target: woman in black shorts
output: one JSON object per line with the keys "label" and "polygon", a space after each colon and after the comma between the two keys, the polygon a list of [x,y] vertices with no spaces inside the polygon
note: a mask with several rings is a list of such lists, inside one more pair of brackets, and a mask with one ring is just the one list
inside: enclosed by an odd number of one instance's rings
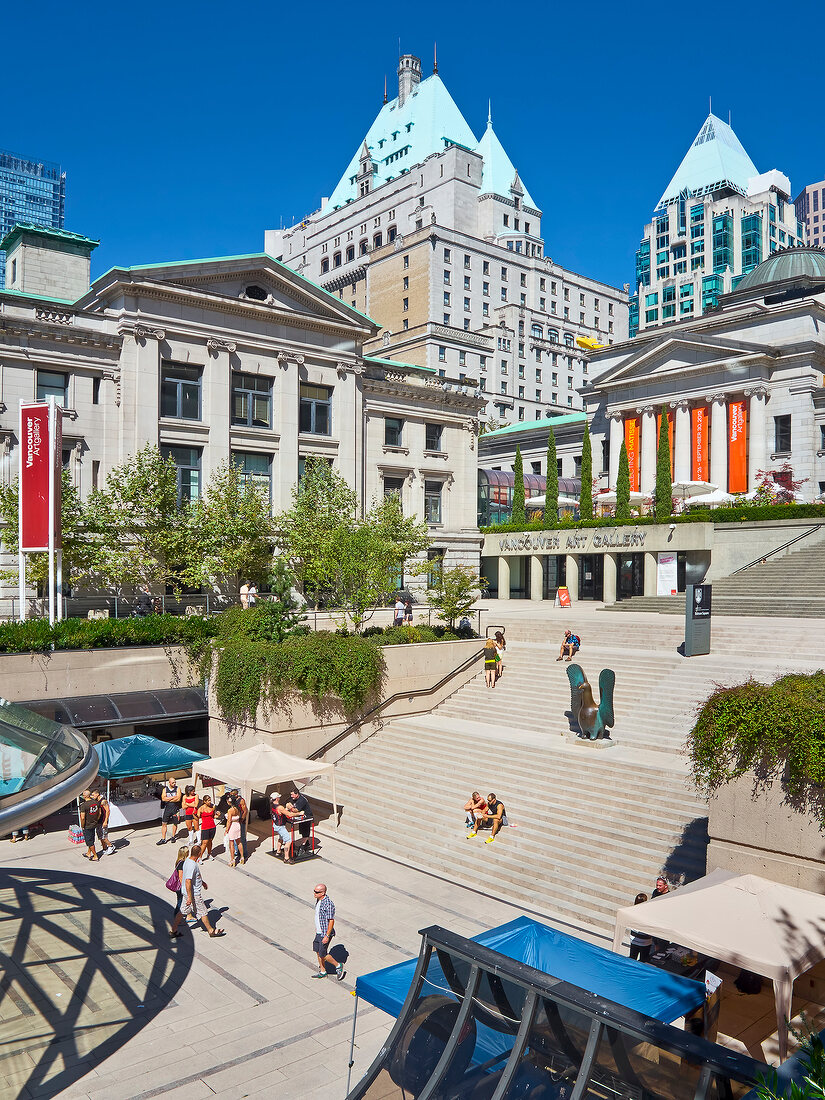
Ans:
{"label": "woman in black shorts", "polygon": [[167,839],[167,827],[171,826],[171,835],[168,840],[174,841],[176,834],[182,793],[175,779],[173,778],[166,781],[161,791],[162,813],[161,838],[156,844],[160,845],[165,844]]}
{"label": "woman in black shorts", "polygon": [[215,821],[215,814],[216,810],[209,795],[204,795],[197,812],[198,816],[202,849],[201,862],[212,858],[212,845],[216,830]]}

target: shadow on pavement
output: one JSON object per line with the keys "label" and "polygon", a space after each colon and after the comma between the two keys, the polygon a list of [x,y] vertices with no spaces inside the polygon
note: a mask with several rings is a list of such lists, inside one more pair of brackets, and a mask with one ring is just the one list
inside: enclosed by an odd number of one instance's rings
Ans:
{"label": "shadow on pavement", "polygon": [[30,869],[1,869],[0,874],[0,1004],[0,1095],[55,1097],[129,1041],[164,1008],[169,1007],[190,969],[195,952],[191,934],[173,941],[168,934],[173,905],[128,884],[106,882],[88,875]]}

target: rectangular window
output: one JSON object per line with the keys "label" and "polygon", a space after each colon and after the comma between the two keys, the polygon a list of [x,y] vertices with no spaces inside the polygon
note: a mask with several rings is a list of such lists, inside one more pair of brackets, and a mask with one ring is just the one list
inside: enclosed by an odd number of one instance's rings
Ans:
{"label": "rectangular window", "polygon": [[471,306],[470,303],[470,298],[465,296],[464,301],[464,311],[470,311]]}
{"label": "rectangular window", "polygon": [[451,251],[449,248],[445,248],[443,253],[444,263],[451,263]]}
{"label": "rectangular window", "polygon": [[200,494],[201,462],[201,449],[175,446],[161,446],[161,454],[164,459],[171,460],[175,464],[177,472],[177,493],[179,502],[185,502],[197,499]]}
{"label": "rectangular window", "polygon": [[778,453],[787,453],[791,452],[791,414],[774,416],[775,436],[775,445],[774,450]]}
{"label": "rectangular window", "polygon": [[272,379],[239,372],[232,372],[231,378],[232,394],[232,424],[252,427],[267,428],[272,427]]}
{"label": "rectangular window", "polygon": [[449,270],[444,270],[443,275],[443,280],[444,284],[449,285],[451,281],[450,272]]}
{"label": "rectangular window", "polygon": [[58,405],[65,407],[68,402],[68,377],[65,373],[43,370],[36,370],[36,401],[46,401],[50,396],[54,396]]}
{"label": "rectangular window", "polygon": [[[409,301],[407,297],[404,296],[402,304],[402,311],[407,312],[409,308]],[[449,298],[449,294],[445,294],[445,298]],[[448,302],[444,304],[449,304]]]}
{"label": "rectangular window", "polygon": [[487,367],[487,357],[483,355],[480,358],[480,367],[482,371],[486,371]]}
{"label": "rectangular window", "polygon": [[241,452],[232,452],[232,461],[239,469],[242,475],[244,485],[252,485],[261,490],[266,500],[271,502],[272,489],[271,466],[271,456],[253,453]]}
{"label": "rectangular window", "polygon": [[385,446],[398,447],[402,447],[403,424],[403,420],[399,418],[389,417],[385,417],[385,435],[384,442]]}
{"label": "rectangular window", "polygon": [[161,416],[179,419],[201,420],[201,368],[165,363],[162,365],[161,388]]}
{"label": "rectangular window", "polygon": [[383,479],[383,495],[386,497],[394,497],[398,500],[399,504],[403,506],[403,496],[404,478],[389,477],[385,476]]}
{"label": "rectangular window", "polygon": [[501,300],[505,302],[507,301],[507,288],[502,286],[501,291]]}
{"label": "rectangular window", "polygon": [[723,214],[713,217],[713,269],[715,273],[723,273],[728,267],[733,268],[733,215]]}
{"label": "rectangular window", "polygon": [[762,220],[761,215],[756,214],[742,217],[741,225],[742,274],[746,274],[753,270],[762,260]]}
{"label": "rectangular window", "polygon": [[440,524],[442,521],[442,483],[437,481],[425,481],[425,519],[428,524]]}
{"label": "rectangular window", "polygon": [[425,426],[425,450],[439,452],[442,450],[443,426],[439,424],[427,423]]}
{"label": "rectangular window", "polygon": [[459,362],[459,366],[462,367],[466,365],[466,351],[462,350],[458,354]]}
{"label": "rectangular window", "polygon": [[93,490],[97,490],[99,488],[100,470],[100,460],[93,460],[92,463],[91,486]]}
{"label": "rectangular window", "polygon": [[404,290],[408,290],[409,288],[409,276],[404,276],[403,278],[403,282],[402,289]]}
{"label": "rectangular window", "polygon": [[100,403],[100,398],[101,378],[93,378],[92,383],[92,403],[96,405]]}
{"label": "rectangular window", "polygon": [[537,402],[541,402],[541,391],[537,389],[535,392],[535,399]]}
{"label": "rectangular window", "polygon": [[448,307],[451,303],[451,299],[450,292],[445,291],[443,297],[443,304]]}
{"label": "rectangular window", "polygon": [[535,379],[538,384],[542,381],[542,370],[538,367],[535,372]]}
{"label": "rectangular window", "polygon": [[464,264],[465,269],[469,269],[471,265],[471,258],[469,254],[464,254],[463,258]]}
{"label": "rectangular window", "polygon": [[299,432],[321,435],[331,435],[331,411],[332,388],[329,387],[300,383],[300,407]]}
{"label": "rectangular window", "polygon": [[446,346],[438,346],[438,362],[446,362]]}
{"label": "rectangular window", "polygon": [[489,275],[490,270],[490,266],[488,261],[483,261],[482,268],[482,273],[485,275]]}
{"label": "rectangular window", "polygon": [[404,269],[408,269],[409,267],[409,254],[405,254],[403,258],[403,265]]}
{"label": "rectangular window", "polygon": [[525,396],[525,386],[519,386],[517,395],[520,400],[523,400]]}
{"label": "rectangular window", "polygon": [[471,280],[469,276],[464,276],[464,290],[471,290]]}

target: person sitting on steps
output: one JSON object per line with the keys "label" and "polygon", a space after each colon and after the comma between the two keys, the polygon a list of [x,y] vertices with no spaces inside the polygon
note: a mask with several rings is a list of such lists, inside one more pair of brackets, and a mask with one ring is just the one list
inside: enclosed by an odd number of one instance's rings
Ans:
{"label": "person sitting on steps", "polygon": [[561,647],[559,657],[555,660],[560,661],[564,659],[570,661],[580,648],[581,644],[581,639],[570,630],[568,628],[565,633]]}
{"label": "person sitting on steps", "polygon": [[478,791],[474,791],[464,807],[466,815],[465,822],[466,826],[471,829],[475,829],[477,817],[483,816],[487,809],[487,804]]}
{"label": "person sitting on steps", "polygon": [[491,836],[484,841],[488,844],[492,843],[501,827],[509,825],[504,804],[491,792],[487,798],[487,810],[477,820],[475,829],[466,835],[468,839],[475,837],[479,828],[484,828],[489,823],[491,827]]}

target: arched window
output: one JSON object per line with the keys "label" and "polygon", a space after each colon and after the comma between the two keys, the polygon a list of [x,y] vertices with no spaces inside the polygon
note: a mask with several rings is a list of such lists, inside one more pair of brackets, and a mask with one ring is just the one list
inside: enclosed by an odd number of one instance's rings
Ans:
{"label": "arched window", "polygon": [[564,337],[564,342],[566,346],[571,347],[574,345],[574,338],[572,334],[566,333]]}
{"label": "arched window", "polygon": [[387,231],[387,235],[388,243],[393,242],[396,238],[397,234],[397,230],[395,226],[390,226]]}
{"label": "arched window", "polygon": [[551,343],[558,343],[559,339],[559,334],[557,330],[553,329],[548,329],[548,338]]}
{"label": "arched window", "polygon": [[383,234],[379,233],[374,235],[373,242],[373,248],[376,249],[382,247],[382,235]]}
{"label": "arched window", "polygon": [[365,239],[361,239],[359,246],[359,255],[364,255],[368,254],[369,249],[368,245],[368,241]]}
{"label": "arched window", "polygon": [[341,266],[342,261],[342,257],[340,252],[336,252],[333,257],[333,266],[336,268]]}
{"label": "arched window", "polygon": [[329,258],[324,258],[321,262],[321,273],[325,274],[329,272]]}
{"label": "arched window", "polygon": [[543,329],[541,325],[534,323],[531,327],[531,333],[533,337],[539,338],[543,338]]}
{"label": "arched window", "polygon": [[346,250],[346,261],[349,262],[353,261],[355,257],[355,251],[354,246],[349,246]]}

